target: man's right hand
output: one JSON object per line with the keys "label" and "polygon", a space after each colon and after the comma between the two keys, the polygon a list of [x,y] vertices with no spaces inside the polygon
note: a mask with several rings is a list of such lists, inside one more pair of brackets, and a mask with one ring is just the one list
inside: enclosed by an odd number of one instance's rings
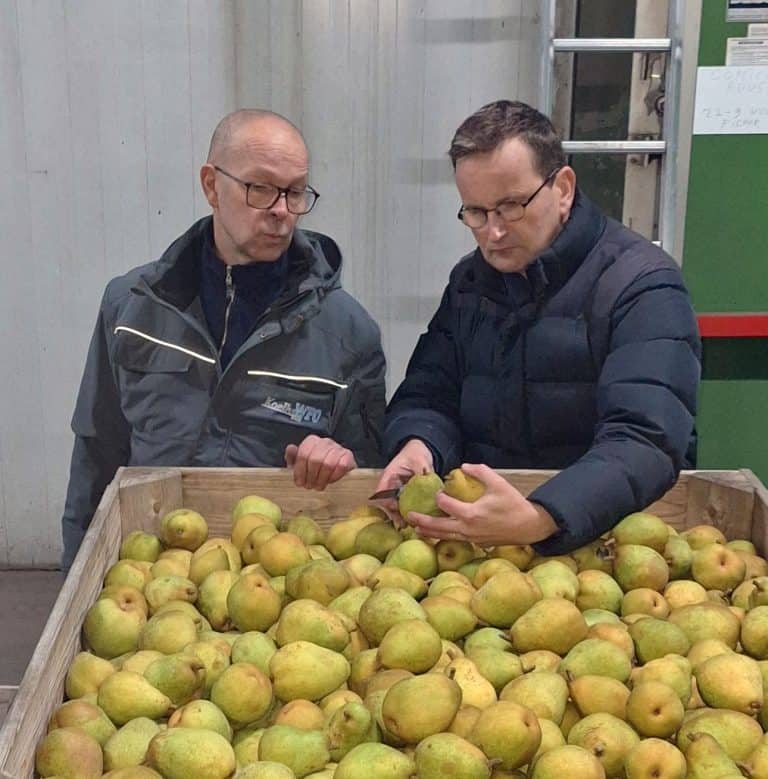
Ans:
{"label": "man's right hand", "polygon": [[[424,442],[415,438],[408,441],[389,463],[383,471],[375,491],[390,489],[401,486],[413,475],[432,472],[434,468],[433,457],[430,449]],[[406,524],[399,513],[396,499],[388,499],[379,503],[398,527]]]}

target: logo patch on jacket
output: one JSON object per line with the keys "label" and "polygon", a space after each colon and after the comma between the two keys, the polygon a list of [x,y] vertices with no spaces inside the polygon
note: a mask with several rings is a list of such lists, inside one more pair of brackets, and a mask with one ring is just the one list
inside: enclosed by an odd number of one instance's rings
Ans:
{"label": "logo patch on jacket", "polygon": [[288,417],[294,422],[300,424],[302,423],[319,424],[322,418],[323,414],[321,409],[299,402],[292,403],[288,401],[282,401],[270,396],[262,403],[262,407],[266,408],[277,413]]}

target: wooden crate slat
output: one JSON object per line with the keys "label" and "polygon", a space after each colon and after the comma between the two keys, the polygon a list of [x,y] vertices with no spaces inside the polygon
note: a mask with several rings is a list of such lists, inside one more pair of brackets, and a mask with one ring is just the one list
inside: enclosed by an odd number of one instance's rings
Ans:
{"label": "wooden crate slat", "polygon": [[165,469],[147,472],[135,472],[131,469],[120,469],[116,477],[119,484],[119,503],[123,537],[132,531],[139,530],[155,533],[159,530],[160,521],[165,514],[183,505],[181,469]]}
{"label": "wooden crate slat", "polygon": [[688,479],[688,499],[685,529],[701,524],[713,525],[723,532],[729,539],[742,538],[749,539],[752,534],[752,517],[755,498],[755,488],[742,473],[736,472],[730,475],[716,474],[691,474]]}
{"label": "wooden crate slat", "polygon": [[11,704],[19,686],[13,685],[0,685],[0,725],[2,725],[4,719],[7,711]]}
{"label": "wooden crate slat", "polygon": [[755,499],[752,518],[752,533],[750,537],[760,555],[764,556],[768,550],[768,490],[755,475],[751,470],[744,470],[743,473],[755,490]]}

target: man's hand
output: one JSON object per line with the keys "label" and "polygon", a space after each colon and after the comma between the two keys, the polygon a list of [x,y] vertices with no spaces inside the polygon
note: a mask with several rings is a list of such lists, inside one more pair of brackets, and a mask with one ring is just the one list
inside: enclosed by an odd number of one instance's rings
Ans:
{"label": "man's hand", "polygon": [[468,503],[452,498],[444,493],[438,493],[436,504],[449,516],[444,518],[411,512],[405,520],[416,528],[421,535],[442,539],[455,539],[466,540],[482,547],[531,544],[543,540],[558,531],[557,525],[547,511],[537,504],[530,502],[501,476],[485,465],[464,464],[461,469],[466,474],[475,477],[485,485],[485,494],[473,502]]}
{"label": "man's hand", "polygon": [[357,466],[353,453],[330,438],[324,438],[314,435],[308,435],[299,446],[290,443],[285,450],[285,460],[287,467],[292,468],[296,486],[322,491],[327,485],[337,481]]}
{"label": "man's hand", "polygon": [[[432,472],[434,468],[432,454],[429,448],[419,439],[410,439],[388,464],[382,473],[376,489],[377,492],[398,487],[405,483],[412,475]],[[402,527],[405,523],[399,513],[396,499],[389,499],[379,503],[397,527]]]}

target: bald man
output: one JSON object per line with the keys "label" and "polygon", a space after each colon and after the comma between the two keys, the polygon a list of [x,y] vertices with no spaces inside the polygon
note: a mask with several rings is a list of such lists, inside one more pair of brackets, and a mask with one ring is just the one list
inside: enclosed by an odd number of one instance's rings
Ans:
{"label": "bald man", "polygon": [[378,432],[385,406],[385,362],[378,327],[358,302],[340,288],[341,254],[332,238],[296,228],[299,218],[313,208],[319,196],[310,184],[309,152],[299,130],[285,118],[269,111],[241,110],[225,116],[214,131],[207,160],[200,170],[200,183],[212,213],[175,240],[160,258],[111,281],[104,293],[72,421],[75,440],[63,523],[63,568],[69,569],[103,491],[120,466],[288,466],[297,486],[321,490],[357,466],[380,465]]}

